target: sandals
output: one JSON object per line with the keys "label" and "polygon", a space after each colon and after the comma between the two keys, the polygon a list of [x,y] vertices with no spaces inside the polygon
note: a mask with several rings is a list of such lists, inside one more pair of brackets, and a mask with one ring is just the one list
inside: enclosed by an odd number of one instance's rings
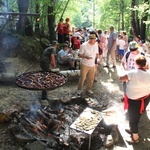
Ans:
{"label": "sandals", "polygon": [[134,140],[132,135],[130,140],[126,140],[127,143],[130,144],[135,144],[139,143],[139,136],[138,139],[135,140],[135,138]]}

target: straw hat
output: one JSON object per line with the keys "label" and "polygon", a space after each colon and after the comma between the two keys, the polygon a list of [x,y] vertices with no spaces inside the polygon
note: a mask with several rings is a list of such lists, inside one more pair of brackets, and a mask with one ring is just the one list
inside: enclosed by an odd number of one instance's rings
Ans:
{"label": "straw hat", "polygon": [[94,34],[90,34],[89,37],[89,39],[96,39],[96,35]]}

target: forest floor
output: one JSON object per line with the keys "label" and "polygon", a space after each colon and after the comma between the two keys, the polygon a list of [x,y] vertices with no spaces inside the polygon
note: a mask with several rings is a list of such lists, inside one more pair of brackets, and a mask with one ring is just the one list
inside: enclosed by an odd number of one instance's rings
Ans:
{"label": "forest floor", "polygon": [[[118,72],[120,68],[119,63],[118,64],[116,69],[110,68],[104,68],[101,66],[99,66],[98,73],[98,81],[94,83],[92,89],[96,98],[98,98],[99,103],[107,103],[107,109],[111,108],[121,112],[124,116],[123,106],[123,102],[121,102],[122,94],[123,96],[122,83],[119,81],[118,76]],[[7,111],[14,111],[14,109],[18,109],[19,106],[28,107],[33,103],[41,98],[41,92],[39,91],[34,91],[22,89],[16,86],[14,82],[4,82],[0,81],[0,112]],[[147,112],[142,115],[139,125],[139,129],[140,141],[139,143],[132,146],[132,150],[150,150],[150,106],[148,106]],[[7,66],[7,71],[11,73],[15,73],[19,75],[25,72],[31,71],[35,71],[40,69],[38,64],[34,64],[34,62],[29,62],[26,60],[17,57],[13,58],[6,58]],[[10,133],[8,129],[9,127],[9,122],[4,122],[6,123],[0,123],[0,150],[22,150],[23,148],[15,141],[13,136]],[[76,92],[77,88],[78,82],[79,77],[69,77],[68,81],[64,86],[54,90],[48,92],[48,97],[51,98],[56,98],[66,94],[67,93],[71,93]],[[102,148],[105,149],[111,149],[115,150],[118,149],[122,150],[123,149],[119,144],[115,144],[113,147],[109,148]],[[116,118],[116,120],[118,119],[120,118]]]}

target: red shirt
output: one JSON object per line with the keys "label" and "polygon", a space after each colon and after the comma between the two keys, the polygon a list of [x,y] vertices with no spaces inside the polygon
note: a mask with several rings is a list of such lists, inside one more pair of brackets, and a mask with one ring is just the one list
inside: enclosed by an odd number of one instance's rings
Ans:
{"label": "red shirt", "polygon": [[70,27],[69,23],[65,23],[64,22],[63,27],[64,34],[69,34],[70,32]]}
{"label": "red shirt", "polygon": [[61,23],[60,21],[58,24],[57,30],[59,34],[64,34],[63,25],[62,21]]}
{"label": "red shirt", "polygon": [[79,39],[75,38],[73,38],[73,50],[78,49],[80,48],[81,44]]}

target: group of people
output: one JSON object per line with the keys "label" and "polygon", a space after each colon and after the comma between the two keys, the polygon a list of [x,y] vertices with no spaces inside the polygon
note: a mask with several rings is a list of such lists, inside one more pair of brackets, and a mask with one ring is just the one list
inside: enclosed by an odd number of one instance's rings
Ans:
{"label": "group of people", "polygon": [[[96,75],[98,63],[98,60],[106,58],[106,66],[103,67],[109,67],[111,61],[112,65],[113,63],[113,68],[116,68],[116,50],[118,44],[118,54],[121,61],[121,65],[125,72],[124,76],[119,76],[120,81],[122,81],[124,86],[124,101],[128,109],[129,117],[129,123],[130,129],[125,130],[131,135],[131,139],[127,141],[131,144],[139,142],[138,127],[139,120],[141,115],[144,111],[149,103],[150,97],[150,72],[148,69],[148,57],[141,51],[141,47],[140,43],[136,42],[135,39],[132,42],[128,43],[128,38],[125,32],[123,32],[117,35],[115,31],[113,26],[110,26],[110,30],[109,35],[107,30],[102,34],[101,30],[89,32],[88,39],[81,43],[79,48],[78,46],[78,56],[81,60],[80,69],[80,76],[77,89],[77,93],[78,95],[82,94],[84,85],[86,80],[86,92],[89,94],[95,94],[92,90],[92,86]],[[44,51],[40,61],[41,67],[43,71],[50,71],[50,63],[54,67],[56,67],[56,62],[54,54],[58,45],[57,41],[53,41],[51,46]],[[59,56],[57,61],[61,64],[65,64],[66,62],[70,64],[71,68],[74,68],[74,64],[68,56],[69,50],[68,52],[69,43],[64,43],[62,49],[58,53]],[[42,91],[42,99],[47,99],[47,95],[46,91]],[[75,37],[79,37],[79,35]]]}
{"label": "group of people", "polygon": [[122,65],[124,69],[125,70],[126,70],[125,74],[121,76],[119,76],[120,81],[124,82],[124,90],[125,98],[124,96],[125,109],[127,109],[129,121],[129,125],[130,129],[126,129],[126,132],[130,134],[132,138],[126,141],[131,144],[138,143],[139,141],[138,126],[141,114],[145,111],[146,108],[149,103],[150,99],[150,72],[147,67],[147,60],[146,56],[138,50],[138,43],[134,41],[133,41],[129,43],[129,47],[130,51],[126,52],[122,60]]}
{"label": "group of people", "polygon": [[[125,72],[123,76],[119,76],[120,81],[124,82],[123,83],[124,95],[124,108],[127,109],[129,121],[129,129],[126,129],[126,132],[130,134],[131,138],[126,141],[130,144],[138,143],[139,141],[138,126],[140,118],[140,117],[145,110],[149,103],[150,99],[150,71],[149,69],[150,63],[149,51],[144,44],[145,43],[141,40],[140,40],[139,36],[135,36],[133,40],[132,41],[128,43],[128,37],[125,32],[121,32],[119,33],[117,38],[117,34],[114,31],[114,27],[110,27],[110,32],[108,40],[108,47],[107,56],[106,67],[109,67],[110,57],[113,64],[113,68],[117,67],[116,66],[116,62],[117,58],[117,55],[120,63],[121,61],[121,65],[124,71]],[[111,57],[108,56],[111,55]],[[118,45],[118,50],[117,48]]]}
{"label": "group of people", "polygon": [[58,43],[64,43],[65,41],[69,41],[69,36],[71,31],[69,21],[71,20],[68,18],[66,18],[64,23],[63,21],[64,21],[62,17],[59,21],[59,22],[56,29],[57,34],[58,38]]}

